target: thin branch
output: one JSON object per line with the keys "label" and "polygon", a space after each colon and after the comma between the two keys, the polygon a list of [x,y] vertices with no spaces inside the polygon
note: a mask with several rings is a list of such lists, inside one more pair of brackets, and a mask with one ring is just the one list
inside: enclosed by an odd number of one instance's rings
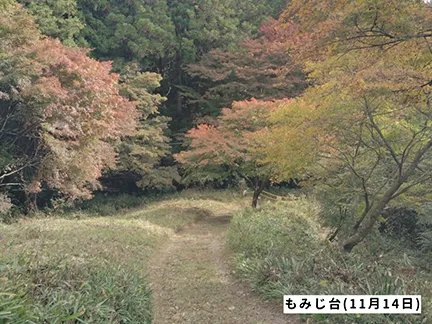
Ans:
{"label": "thin branch", "polygon": [[394,199],[399,196],[407,192],[412,188],[418,185],[431,179],[432,179],[432,176],[428,176],[407,186],[403,188],[398,192],[394,194],[391,198],[392,199]]}
{"label": "thin branch", "polygon": [[368,116],[372,126],[376,131],[381,139],[386,148],[388,149],[391,155],[398,166],[400,171],[402,170],[402,164],[397,157],[397,156],[393,148],[387,140],[380,129],[375,122],[374,118],[370,109],[368,102],[366,98],[364,98],[366,107],[366,111],[367,115]]}
{"label": "thin branch", "polygon": [[30,163],[26,163],[26,164],[18,169],[15,170],[8,173],[4,174],[0,176],[0,180],[17,173],[29,166],[30,166]]}

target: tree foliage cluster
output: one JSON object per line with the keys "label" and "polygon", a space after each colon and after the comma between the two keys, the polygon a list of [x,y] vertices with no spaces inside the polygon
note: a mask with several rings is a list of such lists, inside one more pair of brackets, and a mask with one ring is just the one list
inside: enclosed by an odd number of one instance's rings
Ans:
{"label": "tree foliage cluster", "polygon": [[99,59],[114,61],[114,70],[121,73],[130,64],[138,64],[140,71],[150,71],[160,74],[163,78],[159,92],[167,97],[163,111],[165,115],[176,118],[170,127],[177,132],[192,124],[198,108],[190,100],[197,83],[188,72],[188,64],[197,64],[202,56],[214,49],[235,49],[245,37],[256,34],[263,21],[269,17],[277,17],[284,10],[287,0],[270,1],[266,0],[240,1],[228,0],[136,0],[128,1],[102,0],[70,0],[54,1],[18,0],[25,5],[36,18],[42,33],[54,38],[59,37],[64,43],[93,48],[92,56]]}
{"label": "tree foliage cluster", "polygon": [[272,176],[280,173],[276,164],[263,163],[262,148],[267,145],[265,139],[267,120],[272,112],[276,110],[279,106],[287,104],[289,100],[264,101],[253,99],[234,103],[231,109],[224,108],[221,115],[216,119],[217,125],[202,124],[195,128],[190,130],[186,136],[191,141],[189,149],[178,154],[176,158],[186,169],[185,181],[191,181],[198,179],[204,183],[209,180],[222,180],[230,177],[246,179],[254,190],[252,205],[256,207],[259,196],[271,180],[276,181]]}
{"label": "tree foliage cluster", "polygon": [[[8,209],[11,203],[25,205],[27,209],[36,208],[37,200],[47,202],[50,198],[85,199],[91,197],[94,190],[101,188],[100,179],[107,189],[116,191],[158,189],[167,188],[180,181],[177,168],[168,157],[173,148],[169,143],[175,132],[193,123],[196,118],[208,115],[211,108],[217,114],[225,104],[204,105],[206,90],[222,82],[207,79],[197,91],[201,78],[189,72],[189,64],[198,64],[202,57],[213,50],[235,51],[244,46],[252,47],[265,42],[268,46],[270,34],[260,30],[261,23],[269,17],[277,17],[286,6],[286,0],[272,1],[257,0],[245,2],[212,0],[192,1],[156,1],[64,0],[60,1],[2,0],[1,27],[1,142],[0,182],[2,210]],[[280,68],[278,64],[261,68],[265,79],[258,81],[263,85],[273,77],[273,84],[284,82],[285,72],[275,73]],[[284,60],[281,47],[275,46],[274,57]],[[270,55],[261,50],[261,63]],[[232,93],[229,102],[235,99],[246,99]],[[251,84],[251,98],[257,86]],[[201,98],[194,101],[191,93]]]}
{"label": "tree foliage cluster", "polygon": [[[387,207],[393,205],[420,206],[430,200],[432,136],[431,119],[431,61],[432,57],[431,42],[432,11],[430,5],[420,1],[379,1],[373,0],[351,1],[299,1],[293,0],[278,20],[285,49],[285,58],[299,66],[307,76],[308,86],[304,92],[271,112],[262,126],[266,131],[264,144],[258,149],[260,157],[253,157],[262,165],[272,166],[272,178],[280,179],[297,173],[312,182],[317,189],[335,193],[334,201],[343,215],[349,213],[351,225],[340,240],[344,249],[349,252],[373,230]],[[224,74],[221,69],[235,60],[214,59],[221,56],[213,52],[209,61],[216,67],[210,72],[194,67],[195,73],[214,74],[216,78],[237,77],[240,75]],[[192,151],[204,157],[203,148],[192,143]],[[199,126],[192,134],[205,134],[205,126]],[[222,148],[215,154],[219,156],[230,149]],[[337,227],[332,240],[340,233]],[[279,88],[275,85],[275,98]]]}
{"label": "tree foliage cluster", "polygon": [[[58,40],[42,36],[29,13],[13,2],[4,0],[0,2],[2,10],[1,18],[0,75],[1,114],[0,119],[1,154],[0,179],[2,190],[29,208],[35,208],[37,195],[46,189],[72,200],[89,198],[94,190],[100,188],[99,179],[105,169],[121,170],[138,168],[142,176],[150,172],[169,149],[164,132],[166,120],[148,117],[157,114],[157,106],[162,100],[162,96],[150,94],[159,85],[160,77],[154,74],[131,71],[121,77],[112,72],[111,62],[99,62],[89,57],[87,49],[66,46]],[[121,153],[125,150],[133,152],[123,159]],[[147,180],[141,186],[154,185]]]}
{"label": "tree foliage cluster", "polygon": [[[418,1],[382,1],[366,0],[353,2],[347,1],[330,1],[322,3],[323,8],[318,8],[313,1],[306,3],[293,1],[284,15],[285,25],[294,24],[298,31],[292,42],[293,55],[303,59],[304,66],[314,84],[287,109],[297,111],[302,110],[305,117],[298,128],[283,110],[274,118],[276,135],[286,129],[299,129],[294,134],[305,141],[303,129],[311,127],[319,130],[313,138],[317,160],[311,172],[325,176],[323,183],[337,189],[340,194],[338,202],[349,206],[355,219],[354,225],[342,243],[345,250],[350,251],[370,233],[388,204],[420,204],[430,199],[427,188],[430,184],[432,135],[431,122],[431,66],[430,29],[432,22],[432,12],[429,5]],[[277,163],[277,157],[274,151],[269,158]]]}

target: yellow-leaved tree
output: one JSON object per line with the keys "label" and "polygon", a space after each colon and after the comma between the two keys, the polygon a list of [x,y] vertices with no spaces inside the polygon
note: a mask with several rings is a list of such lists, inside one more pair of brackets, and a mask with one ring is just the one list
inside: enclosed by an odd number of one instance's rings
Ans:
{"label": "yellow-leaved tree", "polygon": [[295,27],[296,32],[292,35],[292,51],[299,61],[303,62],[312,85],[301,97],[274,114],[272,118],[274,125],[272,133],[279,146],[276,150],[270,146],[266,161],[283,165],[290,156],[302,151],[292,143],[293,139],[304,138],[300,142],[315,161],[311,171],[323,181],[330,179],[333,186],[343,189],[350,204],[354,206],[356,218],[351,229],[341,240],[344,250],[349,252],[370,233],[385,208],[392,202],[409,197],[410,192],[424,188],[432,178],[431,150],[432,146],[432,47],[432,9],[422,1],[371,0],[351,1],[340,0],[310,1],[305,2],[294,0],[284,14],[285,23]]}

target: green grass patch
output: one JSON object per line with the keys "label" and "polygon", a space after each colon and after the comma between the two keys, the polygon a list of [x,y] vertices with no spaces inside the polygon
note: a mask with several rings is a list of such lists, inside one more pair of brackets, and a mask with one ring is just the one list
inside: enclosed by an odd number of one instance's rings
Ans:
{"label": "green grass patch", "polygon": [[83,262],[73,262],[67,259],[56,259],[42,260],[34,256],[22,256],[14,259],[2,260],[0,264],[1,274],[0,288],[3,292],[0,296],[0,322],[23,323],[150,323],[152,319],[150,300],[150,290],[144,279],[136,272],[128,271],[122,267],[106,263],[102,264]]}
{"label": "green grass patch", "polygon": [[102,202],[98,200],[99,207],[84,209],[77,209],[58,214],[39,213],[30,219],[24,218],[10,225],[0,224],[0,323],[149,323],[152,317],[150,289],[146,277],[149,261],[161,243],[165,242],[173,233],[198,220],[216,213],[226,213],[238,207],[234,199],[224,203],[222,198],[217,200],[213,199],[218,193],[203,194],[198,198],[194,198],[194,194],[186,192],[182,195],[170,195],[166,199],[140,204],[133,198],[135,209],[129,210],[124,208],[132,206],[126,203],[117,209],[113,209],[103,217],[100,208]]}
{"label": "green grass patch", "polygon": [[235,253],[237,271],[251,286],[254,290],[265,298],[281,300],[284,294],[299,295],[364,294],[371,295],[386,294],[390,295],[419,294],[423,296],[423,312],[422,316],[406,315],[343,315],[339,316],[315,315],[301,317],[311,323],[428,323],[432,321],[431,286],[432,276],[427,262],[412,251],[394,241],[375,234],[349,254],[342,253],[339,248],[326,240],[327,230],[319,225],[320,206],[317,202],[305,199],[296,201],[269,205],[257,211],[247,209],[238,213],[234,216],[228,236],[229,245]]}
{"label": "green grass patch", "polygon": [[159,227],[146,221],[134,219],[129,220],[97,218],[79,220],[51,219],[26,220],[1,228],[0,293],[7,293],[1,298],[0,322],[23,323],[27,321],[38,323],[150,323],[152,318],[149,286],[145,276],[149,259],[160,242],[167,238],[171,230]]}
{"label": "green grass patch", "polygon": [[69,207],[65,206],[63,200],[53,204],[57,207],[53,210],[44,211],[46,213],[73,219],[91,216],[115,216],[122,212],[137,208],[142,209],[151,206],[158,202],[183,202],[190,201],[194,202],[198,200],[212,202],[237,203],[241,200],[248,202],[249,197],[242,197],[241,193],[237,190],[220,190],[198,189],[190,189],[180,192],[174,192],[169,194],[148,196],[123,194],[113,195],[96,194],[94,198],[90,200],[77,203],[74,207]]}

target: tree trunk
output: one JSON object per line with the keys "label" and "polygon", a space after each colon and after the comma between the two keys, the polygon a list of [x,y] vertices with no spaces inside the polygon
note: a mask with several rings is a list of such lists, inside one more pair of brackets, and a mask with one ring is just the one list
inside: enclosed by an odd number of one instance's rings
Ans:
{"label": "tree trunk", "polygon": [[387,205],[403,183],[404,181],[403,177],[396,176],[391,186],[386,190],[381,198],[376,205],[369,210],[364,218],[364,222],[359,225],[353,235],[343,242],[343,249],[347,252],[351,252],[354,247],[358,244],[363,241],[366,236],[372,231],[373,227]]}
{"label": "tree trunk", "polygon": [[177,90],[176,99],[176,112],[178,116],[181,116],[182,114],[182,98],[181,94],[179,90]]}
{"label": "tree trunk", "polygon": [[256,189],[253,194],[252,202],[252,206],[253,208],[257,208],[259,196],[260,194]]}
{"label": "tree trunk", "polygon": [[260,195],[270,180],[266,179],[261,181],[259,180],[257,180],[254,190],[252,201],[252,206],[253,208],[257,208],[258,204],[258,200]]}
{"label": "tree trunk", "polygon": [[[177,53],[176,56],[176,60],[177,80],[177,85],[181,87],[183,82],[182,77],[181,54]],[[180,88],[177,88],[176,99],[176,112],[179,117],[181,117],[182,113],[182,97]]]}
{"label": "tree trunk", "polygon": [[24,214],[27,215],[37,210],[37,195],[35,194],[30,195],[27,193],[25,193],[26,200],[24,206]]}

